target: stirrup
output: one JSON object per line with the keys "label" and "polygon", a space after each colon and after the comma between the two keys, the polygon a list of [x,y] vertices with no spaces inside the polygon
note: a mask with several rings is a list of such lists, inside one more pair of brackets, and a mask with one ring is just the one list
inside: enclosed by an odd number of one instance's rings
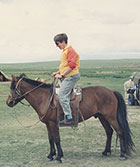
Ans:
{"label": "stirrup", "polygon": [[61,121],[59,121],[59,125],[61,126],[62,125],[73,125],[74,123],[73,119],[67,119],[67,118]]}

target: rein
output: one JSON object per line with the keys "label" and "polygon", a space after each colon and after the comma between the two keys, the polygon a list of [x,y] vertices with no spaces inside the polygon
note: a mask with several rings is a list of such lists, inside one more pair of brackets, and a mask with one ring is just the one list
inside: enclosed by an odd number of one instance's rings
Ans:
{"label": "rein", "polygon": [[[52,84],[53,84],[53,91],[51,96],[50,97],[47,111],[46,112],[35,124],[28,126],[24,126],[18,119],[16,114],[15,112],[15,117],[18,123],[24,128],[30,128],[36,125],[42,121],[48,114],[49,107],[54,108],[56,107],[52,106],[51,107],[51,103],[53,99],[55,91],[55,79],[56,81],[55,77],[54,80]],[[42,86],[44,83],[42,83],[36,87],[26,92],[22,95],[19,94],[20,92],[17,87],[18,87],[18,86],[22,80],[24,78],[21,78],[17,84],[16,87],[16,92],[19,92],[17,93],[21,96],[14,99],[16,100],[22,97],[23,97],[28,94]],[[20,102],[21,104],[29,107],[31,105],[25,104],[22,102]]]}
{"label": "rein", "polygon": [[15,99],[15,100],[19,99],[32,92],[37,89],[43,85],[45,84],[43,83],[42,83],[36,87],[35,87],[32,89],[28,91],[21,95],[20,95],[21,93],[19,89],[18,88],[19,85],[23,79],[22,77],[18,82],[16,86],[16,93],[20,96],[16,98]]}
{"label": "rein", "polygon": [[30,104],[26,104],[20,101],[20,102],[22,105],[30,107],[31,105]]}

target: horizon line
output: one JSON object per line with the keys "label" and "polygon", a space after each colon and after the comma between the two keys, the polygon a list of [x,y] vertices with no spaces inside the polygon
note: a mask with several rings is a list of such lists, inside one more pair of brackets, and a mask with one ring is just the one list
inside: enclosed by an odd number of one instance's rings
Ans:
{"label": "horizon line", "polygon": [[[60,62],[60,60],[49,60],[47,61],[33,61],[25,62],[27,61],[23,62],[0,62],[0,64],[22,64],[35,63],[40,63],[53,62]],[[81,59],[80,61],[96,60],[139,60],[140,58],[100,58],[96,59],[98,58],[95,58],[91,59],[93,58],[90,58],[86,59]]]}

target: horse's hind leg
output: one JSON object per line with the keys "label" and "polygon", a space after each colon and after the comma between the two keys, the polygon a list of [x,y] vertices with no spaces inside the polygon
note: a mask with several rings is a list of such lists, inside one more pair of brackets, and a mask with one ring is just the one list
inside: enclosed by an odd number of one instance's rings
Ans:
{"label": "horse's hind leg", "polygon": [[124,145],[124,141],[121,134],[119,135],[120,141],[120,150],[121,148],[120,160],[124,160],[127,159],[126,155],[126,151]]}
{"label": "horse's hind leg", "polygon": [[120,159],[123,160],[127,159],[125,155],[126,155],[126,151],[124,142],[122,132],[120,130],[117,120],[115,121],[116,120],[112,120],[110,123],[112,127],[113,127],[117,134],[120,140],[120,148],[121,154],[120,155]]}
{"label": "horse's hind leg", "polygon": [[103,155],[107,156],[109,154],[110,156],[111,152],[111,142],[112,138],[113,130],[110,125],[108,121],[101,115],[98,116],[98,117],[105,130],[107,137],[105,149],[102,153]]}

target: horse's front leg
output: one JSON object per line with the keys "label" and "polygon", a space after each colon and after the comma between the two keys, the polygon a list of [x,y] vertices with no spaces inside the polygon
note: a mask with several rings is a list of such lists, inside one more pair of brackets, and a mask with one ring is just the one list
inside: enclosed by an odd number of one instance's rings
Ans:
{"label": "horse's front leg", "polygon": [[62,159],[63,156],[63,152],[61,147],[60,138],[56,137],[54,140],[57,148],[58,153],[57,156],[55,160],[60,163],[62,163],[61,157]]}
{"label": "horse's front leg", "polygon": [[57,152],[58,152],[57,156],[55,160],[60,163],[62,163],[61,157],[62,159],[63,155],[63,151],[62,150],[60,141],[59,128],[56,122],[50,121],[50,126],[53,138],[57,148]]}
{"label": "horse's front leg", "polygon": [[56,154],[56,152],[54,142],[54,138],[53,138],[49,124],[46,124],[46,125],[48,131],[48,135],[50,147],[50,152],[48,156],[47,157],[51,162],[53,160],[53,156],[57,155]]}

